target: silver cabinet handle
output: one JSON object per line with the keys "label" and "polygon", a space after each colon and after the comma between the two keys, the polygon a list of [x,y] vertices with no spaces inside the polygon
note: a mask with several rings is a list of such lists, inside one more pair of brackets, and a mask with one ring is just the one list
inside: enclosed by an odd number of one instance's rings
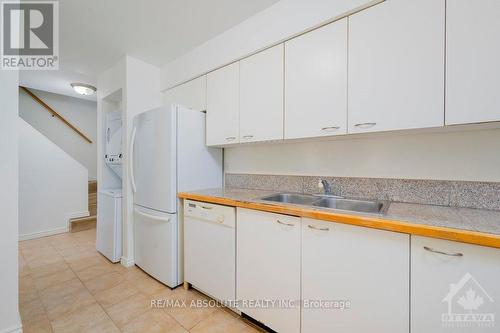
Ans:
{"label": "silver cabinet handle", "polygon": [[230,140],[234,140],[237,138],[234,136],[230,136],[232,137],[226,137],[225,140],[232,141]]}
{"label": "silver cabinet handle", "polygon": [[286,223],[279,220],[276,220],[277,223],[288,226],[292,226],[292,227],[296,225],[291,223]]}
{"label": "silver cabinet handle", "polygon": [[308,228],[315,230],[324,231],[329,231],[330,229],[331,228],[325,227],[317,227],[312,225],[308,225]]}
{"label": "silver cabinet handle", "polygon": [[253,138],[255,136],[253,135],[245,135],[243,136],[242,137],[242,138],[247,139]]}
{"label": "silver cabinet handle", "polygon": [[325,127],[321,128],[321,131],[332,131],[340,129],[340,126],[327,126],[329,127]]}
{"label": "silver cabinet handle", "polygon": [[213,209],[213,207],[207,206],[199,206],[202,208],[208,210]]}
{"label": "silver cabinet handle", "polygon": [[464,255],[461,253],[448,253],[436,250],[426,246],[422,247],[427,251],[431,252],[448,256],[458,257],[462,257]]}
{"label": "silver cabinet handle", "polygon": [[372,122],[367,122],[365,123],[359,123],[354,125],[355,127],[364,128],[369,128],[374,126],[378,123]]}

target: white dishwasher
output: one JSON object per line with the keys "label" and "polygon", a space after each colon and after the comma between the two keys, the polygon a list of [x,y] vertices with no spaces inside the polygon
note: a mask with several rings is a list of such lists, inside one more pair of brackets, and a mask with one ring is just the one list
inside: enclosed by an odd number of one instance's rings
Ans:
{"label": "white dishwasher", "polygon": [[192,284],[195,288],[212,297],[222,302],[235,301],[236,280],[235,261],[236,242],[235,223],[235,207],[230,207],[188,200],[184,200],[184,248],[185,270],[185,281]]}

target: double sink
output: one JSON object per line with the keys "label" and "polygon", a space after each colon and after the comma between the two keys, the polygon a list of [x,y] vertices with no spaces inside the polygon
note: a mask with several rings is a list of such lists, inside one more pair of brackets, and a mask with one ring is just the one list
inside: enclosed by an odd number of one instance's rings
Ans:
{"label": "double sink", "polygon": [[384,215],[389,206],[389,201],[376,201],[366,200],[350,199],[341,197],[326,195],[313,195],[289,193],[279,193],[259,198],[259,200],[266,201],[284,203],[318,207],[340,211],[355,212]]}

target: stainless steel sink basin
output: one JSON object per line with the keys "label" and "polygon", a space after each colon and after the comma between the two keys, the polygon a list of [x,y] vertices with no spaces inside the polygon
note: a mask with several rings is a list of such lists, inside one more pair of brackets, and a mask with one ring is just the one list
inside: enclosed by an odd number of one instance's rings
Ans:
{"label": "stainless steel sink basin", "polygon": [[261,198],[259,199],[262,200],[267,201],[271,201],[283,203],[299,204],[304,205],[311,205],[316,201],[318,200],[318,197],[311,195],[294,194],[284,193],[280,193],[278,194],[272,195]]}
{"label": "stainless steel sink basin", "polygon": [[311,205],[315,206],[340,210],[379,214],[385,212],[384,207],[388,206],[386,202],[376,201],[370,201],[350,199],[338,198],[322,198]]}
{"label": "stainless steel sink basin", "polygon": [[349,199],[340,197],[324,196],[302,194],[284,193],[280,193],[260,198],[259,200],[276,202],[302,205],[326,208],[328,209],[346,211],[375,214],[384,214],[387,210],[390,202],[382,201],[373,201],[367,200]]}

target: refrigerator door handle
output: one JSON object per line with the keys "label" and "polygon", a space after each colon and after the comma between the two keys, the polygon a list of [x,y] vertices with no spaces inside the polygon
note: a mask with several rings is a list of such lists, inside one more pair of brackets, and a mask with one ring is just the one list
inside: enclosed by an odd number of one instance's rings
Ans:
{"label": "refrigerator door handle", "polygon": [[134,165],[133,167],[134,161],[134,147],[136,135],[137,127],[136,129],[135,125],[132,131],[131,141],[129,155],[129,168],[131,176],[131,180],[132,190],[135,194],[137,190],[135,181],[134,172]]}
{"label": "refrigerator door handle", "polygon": [[143,212],[136,208],[133,210],[138,214],[150,219],[162,222],[168,222],[170,221],[170,217],[162,217],[149,214]]}

